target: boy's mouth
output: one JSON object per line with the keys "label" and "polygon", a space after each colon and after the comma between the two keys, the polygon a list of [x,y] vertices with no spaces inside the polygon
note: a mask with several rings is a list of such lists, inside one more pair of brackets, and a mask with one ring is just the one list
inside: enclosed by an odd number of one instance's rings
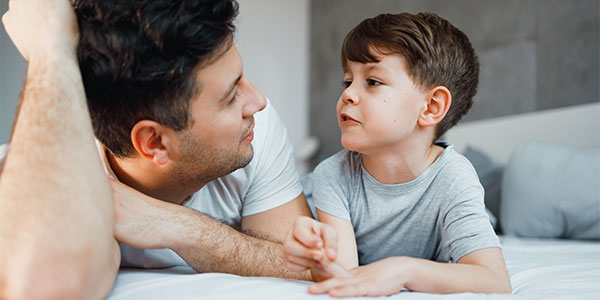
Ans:
{"label": "boy's mouth", "polygon": [[354,123],[352,122],[361,123],[349,115],[345,113],[342,113],[341,112],[340,117],[343,123]]}

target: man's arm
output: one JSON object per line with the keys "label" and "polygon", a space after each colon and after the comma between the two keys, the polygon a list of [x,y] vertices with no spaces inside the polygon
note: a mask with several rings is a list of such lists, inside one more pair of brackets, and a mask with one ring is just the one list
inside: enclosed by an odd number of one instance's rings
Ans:
{"label": "man's arm", "polygon": [[28,61],[27,73],[19,116],[14,129],[10,148],[0,179],[0,286],[0,299],[95,299],[104,297],[112,286],[118,266],[119,254],[113,235],[114,208],[110,189],[94,146],[93,133],[76,56],[78,32],[74,13],[69,0],[10,0],[9,10],[3,17],[4,26],[19,50]]}
{"label": "man's arm", "polygon": [[231,273],[246,276],[263,276],[311,280],[310,272],[300,273],[291,272],[286,269],[282,243],[293,221],[299,216],[311,216],[303,193],[295,199],[285,204],[265,212],[242,218],[242,229],[246,234],[242,233],[200,214],[190,218],[190,220],[197,219],[196,223],[199,228],[204,227],[203,231],[191,229],[194,225],[190,223],[191,228],[186,235],[192,239],[179,239],[179,243],[172,249],[197,270],[205,272],[220,272]]}
{"label": "man's arm", "polygon": [[243,233],[189,208],[155,199],[119,182],[112,182],[116,206],[116,236],[118,240],[132,247],[143,249],[171,248],[198,272],[218,272],[235,274],[245,276],[267,276],[310,280],[310,273],[294,273],[286,270],[281,241],[297,216],[311,215],[303,194],[285,204],[265,212],[243,218],[241,228],[250,234]]}

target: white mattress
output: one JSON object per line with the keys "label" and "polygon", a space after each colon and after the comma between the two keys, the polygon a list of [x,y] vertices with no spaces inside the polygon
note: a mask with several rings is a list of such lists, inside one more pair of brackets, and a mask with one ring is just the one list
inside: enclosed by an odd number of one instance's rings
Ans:
{"label": "white mattress", "polygon": [[[600,242],[523,239],[502,236],[501,242],[513,289],[513,295],[483,294],[473,294],[469,293],[444,295],[404,292],[394,295],[389,299],[600,299]],[[112,300],[123,299],[315,299],[329,298],[327,295],[314,296],[307,293],[308,282],[273,278],[247,277],[216,273],[196,274],[190,269],[177,268],[164,270],[149,270],[123,269],[119,271],[115,284],[108,298]]]}

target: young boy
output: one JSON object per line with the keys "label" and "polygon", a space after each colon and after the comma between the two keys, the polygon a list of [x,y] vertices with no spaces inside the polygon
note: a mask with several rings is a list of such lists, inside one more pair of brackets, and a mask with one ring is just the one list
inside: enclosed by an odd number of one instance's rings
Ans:
{"label": "young boy", "polygon": [[471,106],[477,88],[479,67],[476,55],[466,36],[447,21],[432,13],[384,15],[365,20],[348,33],[342,46],[342,62],[345,88],[337,104],[338,121],[342,134],[341,142],[345,149],[321,163],[313,173],[313,199],[321,223],[308,218],[297,219],[283,247],[288,268],[293,271],[311,270],[316,280],[321,282],[308,288],[311,293],[328,293],[332,296],[374,296],[394,294],[403,290],[438,293],[476,292],[489,293],[511,293],[510,282],[498,240],[489,222],[483,203],[484,191],[471,164],[450,145],[434,142],[459,121]]}

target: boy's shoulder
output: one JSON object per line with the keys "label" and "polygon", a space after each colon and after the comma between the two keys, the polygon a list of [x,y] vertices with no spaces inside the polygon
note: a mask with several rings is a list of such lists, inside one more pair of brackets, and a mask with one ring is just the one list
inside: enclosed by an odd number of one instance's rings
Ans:
{"label": "boy's shoulder", "polygon": [[473,176],[477,177],[476,171],[470,161],[464,156],[458,152],[454,149],[453,145],[447,144],[445,149],[438,159],[441,160],[441,165],[439,168],[439,174],[444,175],[450,176],[454,175]]}
{"label": "boy's shoulder", "polygon": [[348,175],[356,173],[361,167],[361,157],[360,153],[344,149],[329,157],[318,164],[314,171],[314,176],[328,176],[347,177]]}
{"label": "boy's shoulder", "polygon": [[434,187],[436,189],[443,192],[448,199],[456,199],[460,198],[460,195],[466,192],[469,193],[473,192],[482,193],[483,189],[476,172],[469,160],[461,154],[454,150],[453,146],[449,145],[438,159],[437,173],[431,183]]}

